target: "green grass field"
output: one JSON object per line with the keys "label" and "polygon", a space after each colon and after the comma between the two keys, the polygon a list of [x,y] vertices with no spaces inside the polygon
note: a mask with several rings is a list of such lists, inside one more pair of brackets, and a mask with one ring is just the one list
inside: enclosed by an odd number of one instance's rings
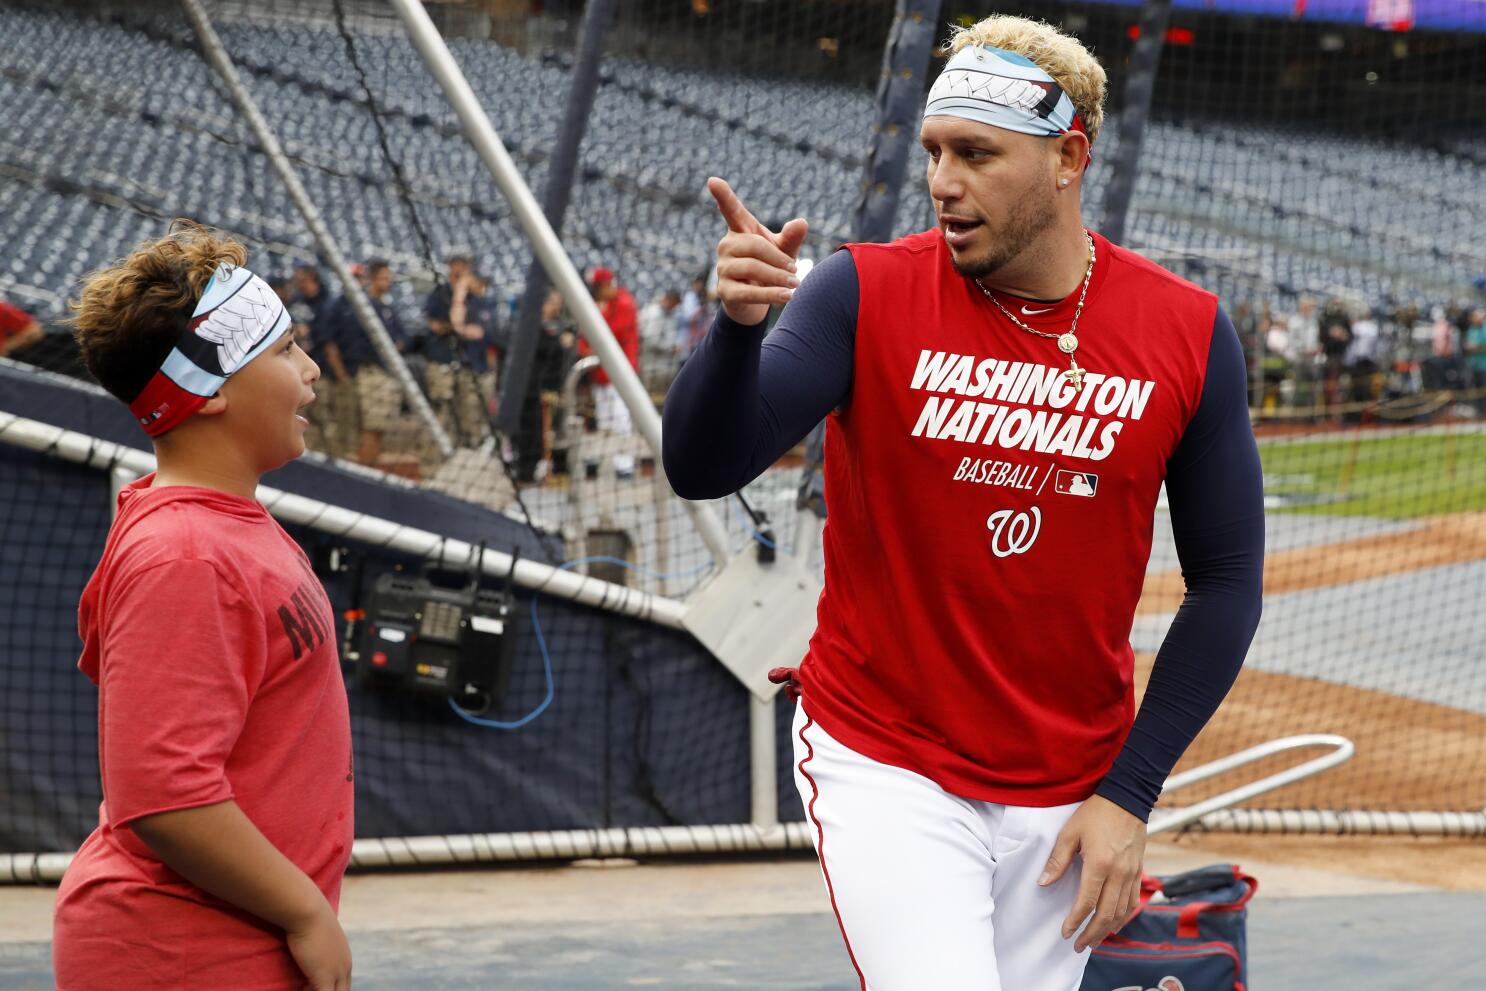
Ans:
{"label": "green grass field", "polygon": [[1334,515],[1360,515],[1398,519],[1486,509],[1486,435],[1474,434],[1371,437],[1361,434],[1355,439],[1266,444],[1259,447],[1265,473],[1267,495],[1316,500],[1313,504],[1289,506],[1271,511]]}

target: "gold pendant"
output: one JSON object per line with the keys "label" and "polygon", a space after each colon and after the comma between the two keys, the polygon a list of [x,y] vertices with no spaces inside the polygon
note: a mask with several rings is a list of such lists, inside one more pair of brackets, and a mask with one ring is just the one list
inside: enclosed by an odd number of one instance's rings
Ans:
{"label": "gold pendant", "polygon": [[1072,386],[1075,393],[1080,392],[1082,387],[1082,381],[1085,371],[1077,365],[1075,360],[1070,356],[1071,368],[1063,373]]}
{"label": "gold pendant", "polygon": [[1072,332],[1062,334],[1058,339],[1058,346],[1063,353],[1071,355],[1078,349],[1078,341],[1076,337]]}

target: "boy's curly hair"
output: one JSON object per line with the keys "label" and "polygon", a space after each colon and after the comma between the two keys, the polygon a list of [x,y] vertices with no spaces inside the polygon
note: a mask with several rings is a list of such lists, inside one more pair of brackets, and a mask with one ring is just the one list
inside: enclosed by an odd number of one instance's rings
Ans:
{"label": "boy's curly hair", "polygon": [[102,386],[126,404],[136,398],[159,369],[185,327],[207,283],[222,262],[240,266],[246,263],[247,251],[242,244],[212,228],[187,220],[176,220],[163,238],[138,244],[129,255],[84,277],[80,298],[69,303],[74,315],[69,320],[87,368]]}

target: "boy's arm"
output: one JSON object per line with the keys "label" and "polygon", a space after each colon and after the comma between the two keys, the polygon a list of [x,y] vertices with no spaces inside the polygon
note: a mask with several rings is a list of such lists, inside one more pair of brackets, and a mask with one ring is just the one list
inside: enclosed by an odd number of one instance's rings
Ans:
{"label": "boy's arm", "polygon": [[[139,549],[157,560],[154,564],[122,565],[107,587],[96,633],[100,638],[100,759],[106,820],[121,834],[127,828],[186,881],[286,931],[287,945],[315,991],[349,988],[349,951],[329,903],[309,877],[272,845],[240,809],[226,768],[267,671],[269,648],[263,605],[236,589],[211,561]],[[162,530],[160,541],[191,535]]]}
{"label": "boy's arm", "polygon": [[314,990],[339,991],[350,987],[351,957],[349,946],[334,910],[316,884],[267,840],[233,800],[155,814],[134,820],[128,826],[167,865],[200,889],[283,929],[292,954]]}

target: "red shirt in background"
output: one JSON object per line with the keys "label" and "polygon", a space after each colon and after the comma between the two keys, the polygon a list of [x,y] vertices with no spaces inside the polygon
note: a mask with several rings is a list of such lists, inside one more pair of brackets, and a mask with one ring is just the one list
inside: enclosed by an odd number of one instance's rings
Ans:
{"label": "red shirt in background", "polygon": [[216,991],[298,991],[305,983],[279,929],[198,889],[161,862],[126,824],[155,813],[234,800],[274,846],[313,879],[335,907],[353,839],[353,788],[348,703],[339,663],[332,608],[304,553],[259,502],[207,489],[182,486],[151,488],[153,474],[123,489],[102,559],[83,594],[78,615],[84,649],[79,666],[99,687],[99,747],[103,794],[99,827],[86,839],[60,885],[55,911],[53,952],[58,991],[210,988]]}
{"label": "red shirt in background", "polygon": [[26,312],[0,299],[0,347],[13,337],[17,336],[34,322],[34,318]]}
{"label": "red shirt in background", "polygon": [[[620,287],[614,298],[601,304],[599,309],[624,352],[632,368],[639,370],[639,336],[637,304],[629,290]],[[592,372],[592,381],[598,384],[609,384],[611,380],[601,367]],[[578,351],[580,357],[589,355],[593,353],[586,340],[579,336]]]}

